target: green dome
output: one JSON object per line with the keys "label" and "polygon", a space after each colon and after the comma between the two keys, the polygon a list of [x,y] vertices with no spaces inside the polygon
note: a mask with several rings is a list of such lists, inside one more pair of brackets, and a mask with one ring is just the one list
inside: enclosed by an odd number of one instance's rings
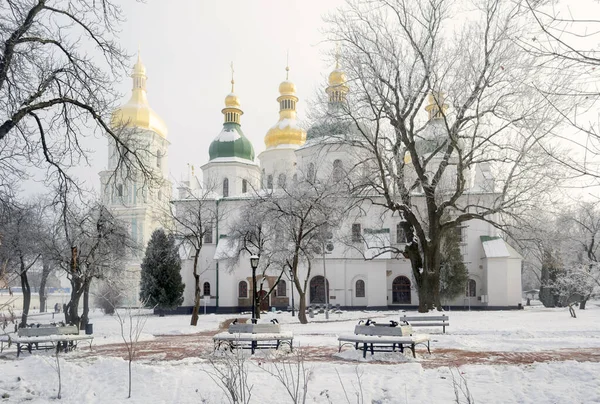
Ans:
{"label": "green dome", "polygon": [[239,124],[228,122],[223,125],[223,128],[219,135],[214,139],[209,148],[209,160],[213,160],[219,158],[238,158],[253,161],[255,156],[253,147],[251,143],[244,135]]}

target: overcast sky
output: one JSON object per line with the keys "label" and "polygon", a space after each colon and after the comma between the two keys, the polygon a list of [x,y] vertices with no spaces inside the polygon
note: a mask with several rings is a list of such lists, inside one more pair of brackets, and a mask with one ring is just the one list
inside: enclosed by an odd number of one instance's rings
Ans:
{"label": "overcast sky", "polygon": [[[151,106],[165,121],[169,130],[168,138],[170,142],[169,161],[172,180],[179,180],[187,170],[187,163],[199,167],[208,161],[208,147],[222,128],[224,99],[230,91],[230,62],[234,62],[235,76],[235,91],[240,97],[244,114],[241,121],[243,131],[253,144],[257,155],[264,149],[264,135],[278,121],[278,86],[285,78],[286,54],[289,49],[290,78],[297,86],[300,101],[298,107],[300,120],[306,117],[307,102],[318,91],[324,91],[327,76],[334,66],[325,54],[333,47],[324,41],[322,16],[343,4],[343,0],[322,0],[250,1],[148,0],[145,4],[132,1],[122,1],[127,22],[122,25],[121,44],[132,53],[136,53],[139,45],[148,76],[148,98]],[[93,161],[94,174],[106,167],[106,139],[99,142]],[[131,79],[126,77],[117,87],[124,94],[123,103],[130,97]],[[98,188],[99,180],[95,174],[95,184],[88,184]]]}

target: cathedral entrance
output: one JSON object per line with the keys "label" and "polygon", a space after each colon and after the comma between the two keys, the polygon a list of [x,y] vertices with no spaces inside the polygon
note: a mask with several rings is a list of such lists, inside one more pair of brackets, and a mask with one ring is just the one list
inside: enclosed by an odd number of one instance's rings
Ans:
{"label": "cathedral entrance", "polygon": [[393,280],[392,291],[392,304],[411,304],[411,286],[410,281],[407,277],[403,276],[399,276]]}
{"label": "cathedral entrance", "polygon": [[267,292],[263,290],[262,289],[259,293],[260,299],[260,311],[269,311],[270,306],[269,303],[269,297],[267,296]]}
{"label": "cathedral entrance", "polygon": [[[310,304],[322,304],[326,303],[325,294],[326,289],[327,291],[327,297],[329,297],[329,282],[325,280],[324,276],[314,276],[310,282]],[[328,284],[325,286],[325,282]]]}

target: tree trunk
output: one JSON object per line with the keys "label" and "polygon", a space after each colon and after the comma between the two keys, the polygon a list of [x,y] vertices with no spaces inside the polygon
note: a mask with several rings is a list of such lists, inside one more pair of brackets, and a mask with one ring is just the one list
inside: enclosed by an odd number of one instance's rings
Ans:
{"label": "tree trunk", "polygon": [[82,315],[80,319],[79,328],[80,330],[85,328],[89,321],[89,292],[91,280],[88,280],[84,282],[83,289],[83,311]]}
{"label": "tree trunk", "polygon": [[47,301],[46,286],[47,280],[50,274],[50,265],[44,262],[40,282],[39,294],[40,306],[40,313],[47,311],[46,307]]}
{"label": "tree trunk", "polygon": [[299,291],[299,299],[298,314],[298,318],[301,324],[307,324],[308,322],[306,315],[306,294]]}
{"label": "tree trunk", "polygon": [[193,274],[195,282],[195,293],[194,304],[191,321],[191,326],[196,326],[198,321],[199,316],[200,298],[200,277],[197,271],[197,267],[199,254],[200,250],[197,250],[194,256],[193,270]]}
{"label": "tree trunk", "polygon": [[30,286],[28,281],[27,272],[22,264],[22,270],[20,276],[22,290],[23,296],[23,309],[20,327],[23,328],[25,327],[27,323],[28,313],[30,308],[31,296],[31,291]]}
{"label": "tree trunk", "polygon": [[73,325],[80,325],[80,319],[78,315],[78,310],[79,302],[82,292],[82,282],[76,278],[71,278],[71,296],[70,301],[66,304],[65,315],[65,323]]}

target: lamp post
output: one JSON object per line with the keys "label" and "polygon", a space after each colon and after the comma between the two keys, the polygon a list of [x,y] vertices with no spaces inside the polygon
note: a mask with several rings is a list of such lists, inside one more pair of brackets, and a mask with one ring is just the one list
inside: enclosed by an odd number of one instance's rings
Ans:
{"label": "lamp post", "polygon": [[293,270],[290,270],[291,289],[291,299],[292,317],[296,316],[295,315],[294,300],[294,290],[295,286],[294,281],[294,275]]}
{"label": "lamp post", "polygon": [[259,256],[253,254],[250,258],[250,263],[252,270],[253,295],[252,298],[252,317],[251,321],[252,323],[256,323],[256,309],[257,311],[256,304],[256,269],[258,266],[259,260]]}

